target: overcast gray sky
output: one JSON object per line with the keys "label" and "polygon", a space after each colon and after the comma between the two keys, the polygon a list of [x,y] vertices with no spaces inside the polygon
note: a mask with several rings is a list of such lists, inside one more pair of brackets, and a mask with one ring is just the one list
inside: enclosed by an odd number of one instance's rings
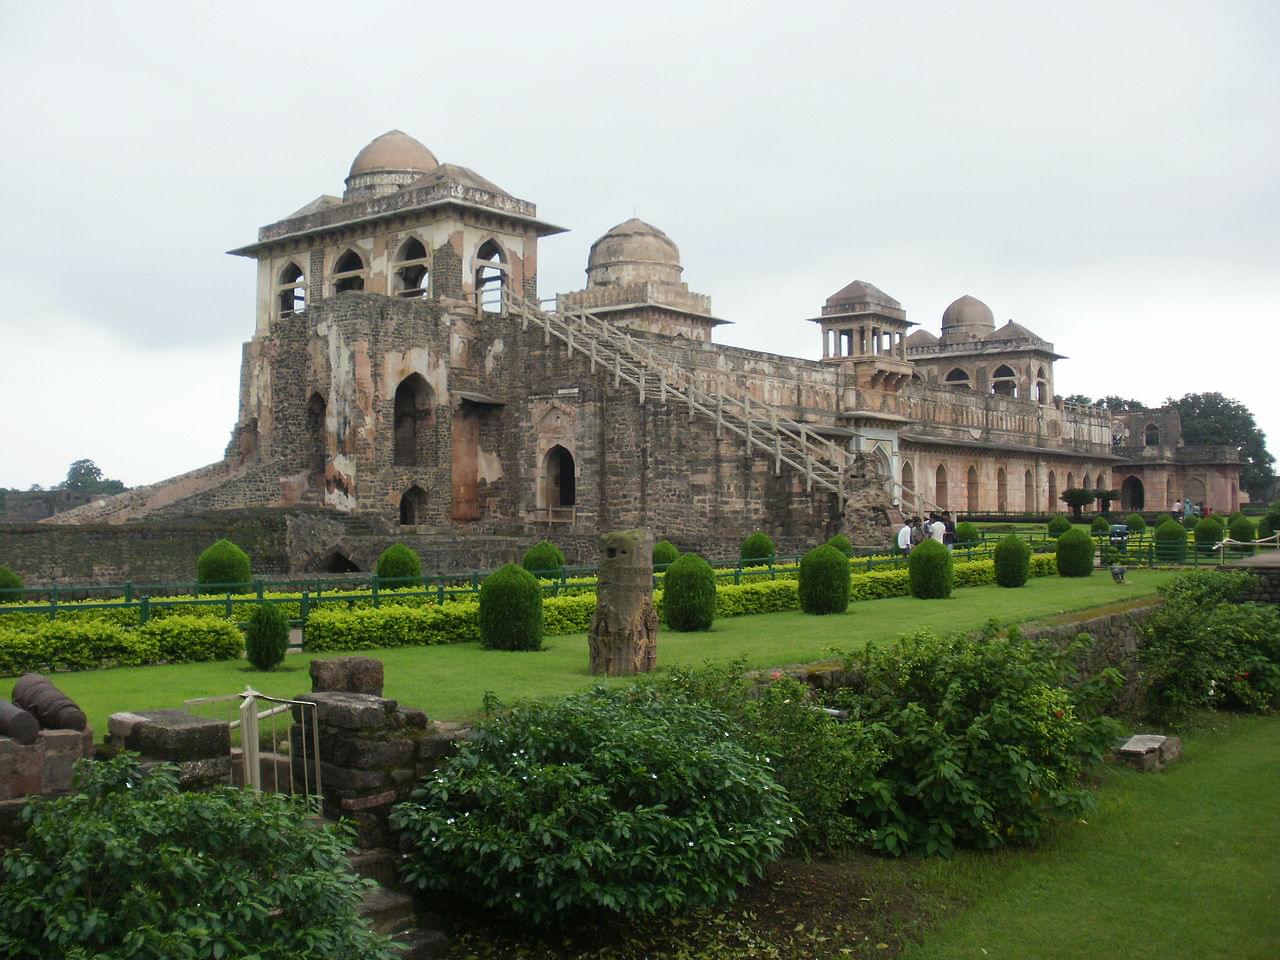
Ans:
{"label": "overcast gray sky", "polygon": [[223,253],[322,193],[339,193],[351,159],[365,142],[392,127],[414,134],[444,160],[471,167],[572,230],[541,245],[540,294],[581,288],[589,243],[634,211],[680,244],[687,282],[737,325],[717,331],[722,342],[815,358],[821,350],[813,325],[801,322],[850,279],[871,281],[904,303],[909,318],[936,332],[945,305],[967,292],[1057,344],[1059,392],[1132,396],[1152,404],[1183,392],[1217,390],[1245,402],[1280,449],[1280,4],[1272,2],[878,3],[485,3],[0,3],[0,210],[0,336],[4,413],[0,418],[0,486],[52,485],[81,456],[134,486],[218,460],[236,416],[240,344],[253,333],[254,265]]}

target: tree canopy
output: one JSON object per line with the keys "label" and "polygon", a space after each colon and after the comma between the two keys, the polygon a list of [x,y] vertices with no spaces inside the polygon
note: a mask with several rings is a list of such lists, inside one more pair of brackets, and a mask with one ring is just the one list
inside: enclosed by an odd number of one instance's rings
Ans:
{"label": "tree canopy", "polygon": [[121,492],[126,489],[122,481],[114,479],[104,478],[102,471],[92,459],[80,459],[73,462],[69,467],[66,478],[56,489],[96,494],[112,494]]}
{"label": "tree canopy", "polygon": [[1241,487],[1255,500],[1265,500],[1272,482],[1272,466],[1276,459],[1266,448],[1266,435],[1258,426],[1251,411],[1239,402],[1215,392],[1207,393],[1189,393],[1178,399],[1169,398],[1166,403],[1178,409],[1181,418],[1183,442],[1187,445],[1224,445],[1238,448],[1241,456]]}

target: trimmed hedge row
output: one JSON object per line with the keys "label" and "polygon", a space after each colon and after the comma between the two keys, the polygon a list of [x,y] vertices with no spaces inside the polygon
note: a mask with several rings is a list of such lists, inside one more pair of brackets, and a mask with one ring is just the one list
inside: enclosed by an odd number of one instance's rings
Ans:
{"label": "trimmed hedge row", "polygon": [[135,666],[169,662],[187,662],[237,659],[244,650],[244,641],[238,626],[223,620],[205,617],[173,617],[130,630],[107,622],[48,622],[31,632],[0,628],[0,675],[15,675],[32,671],[52,672],[94,669],[109,666]]}

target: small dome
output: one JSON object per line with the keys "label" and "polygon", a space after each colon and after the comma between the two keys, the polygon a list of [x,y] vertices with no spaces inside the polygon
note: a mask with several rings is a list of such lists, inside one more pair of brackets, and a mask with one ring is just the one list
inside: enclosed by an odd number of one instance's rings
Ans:
{"label": "small dome", "polygon": [[889,307],[896,310],[901,310],[901,304],[893,298],[872,284],[862,281],[853,281],[827,299],[826,307],[834,307],[847,304],[858,304],[865,303]]}
{"label": "small dome", "polygon": [[370,173],[387,171],[427,173],[435,169],[440,163],[430,150],[416,139],[398,130],[391,130],[376,138],[359,151],[350,168],[348,179]]}
{"label": "small dome", "polygon": [[1028,339],[1042,342],[1040,337],[1016,322],[1009,320],[1006,324],[983,338],[986,342]]}
{"label": "small dome", "polygon": [[610,229],[591,246],[587,268],[588,286],[600,286],[615,283],[651,281],[666,283],[679,283],[682,271],[678,247],[662,230],[636,218],[632,218]]}
{"label": "small dome", "polygon": [[954,327],[995,329],[994,316],[990,308],[983,302],[969,295],[964,295],[952,302],[945,310],[942,316],[942,328],[944,335],[949,329]]}
{"label": "small dome", "polygon": [[905,338],[905,344],[907,348],[932,346],[939,343],[939,339],[927,330],[922,329],[918,329]]}

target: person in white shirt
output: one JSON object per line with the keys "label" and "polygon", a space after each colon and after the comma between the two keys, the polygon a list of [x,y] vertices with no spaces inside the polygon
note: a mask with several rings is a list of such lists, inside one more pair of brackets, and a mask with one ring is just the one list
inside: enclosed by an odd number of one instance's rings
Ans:
{"label": "person in white shirt", "polygon": [[933,520],[929,527],[930,538],[940,543],[944,543],[945,539],[945,525],[941,519],[935,515]]}
{"label": "person in white shirt", "polygon": [[911,527],[908,520],[904,517],[902,526],[897,535],[897,546],[900,551],[905,552],[910,552],[911,548]]}

